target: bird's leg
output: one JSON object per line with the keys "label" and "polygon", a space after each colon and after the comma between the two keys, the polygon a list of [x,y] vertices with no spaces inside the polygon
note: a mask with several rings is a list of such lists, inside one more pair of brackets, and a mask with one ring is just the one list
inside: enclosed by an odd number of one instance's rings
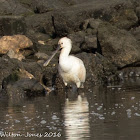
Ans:
{"label": "bird's leg", "polygon": [[68,87],[66,85],[65,90],[66,99],[68,99]]}
{"label": "bird's leg", "polygon": [[72,85],[72,92],[74,93],[78,93],[78,89],[76,85]]}
{"label": "bird's leg", "polygon": [[66,82],[64,81],[65,86],[65,90],[66,100],[68,97],[68,87]]}
{"label": "bird's leg", "polygon": [[78,88],[79,88],[81,83],[80,82],[79,80],[76,84],[77,85],[73,84],[72,87],[72,93],[77,93],[78,95]]}

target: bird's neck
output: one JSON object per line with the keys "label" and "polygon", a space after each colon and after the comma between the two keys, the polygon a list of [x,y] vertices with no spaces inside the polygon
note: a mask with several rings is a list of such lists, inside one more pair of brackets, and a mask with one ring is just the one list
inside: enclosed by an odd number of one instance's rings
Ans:
{"label": "bird's neck", "polygon": [[61,61],[67,59],[71,50],[71,47],[67,48],[64,48],[62,49],[60,54],[59,61]]}
{"label": "bird's neck", "polygon": [[59,65],[62,70],[66,72],[68,72],[71,68],[71,62],[69,60],[69,54],[71,50],[71,46],[70,46],[66,48],[64,48],[62,49],[60,54],[59,61]]}

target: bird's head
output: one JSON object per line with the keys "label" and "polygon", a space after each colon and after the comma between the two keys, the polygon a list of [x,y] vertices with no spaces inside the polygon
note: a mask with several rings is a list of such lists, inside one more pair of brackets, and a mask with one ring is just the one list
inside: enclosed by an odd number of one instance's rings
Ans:
{"label": "bird's head", "polygon": [[61,38],[58,42],[58,45],[60,49],[66,48],[70,48],[71,50],[71,47],[72,43],[70,39],[66,37]]}

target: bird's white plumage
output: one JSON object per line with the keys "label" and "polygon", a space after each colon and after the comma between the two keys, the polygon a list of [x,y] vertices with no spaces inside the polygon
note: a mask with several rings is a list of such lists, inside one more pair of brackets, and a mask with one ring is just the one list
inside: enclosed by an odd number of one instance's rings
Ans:
{"label": "bird's white plumage", "polygon": [[62,49],[60,55],[59,60],[59,64],[58,69],[59,73],[63,80],[65,85],[67,86],[67,84],[72,83],[76,84],[78,89],[79,87],[80,89],[80,86],[85,82],[86,74],[86,70],[84,64],[82,60],[74,56],[70,55],[69,54],[71,50],[72,46],[71,40],[66,37],[62,38],[61,38],[58,43]]}

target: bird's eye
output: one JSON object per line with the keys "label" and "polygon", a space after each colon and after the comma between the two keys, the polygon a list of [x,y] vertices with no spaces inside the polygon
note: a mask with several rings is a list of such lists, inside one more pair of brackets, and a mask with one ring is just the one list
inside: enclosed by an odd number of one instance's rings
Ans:
{"label": "bird's eye", "polygon": [[63,44],[62,42],[61,44]]}

